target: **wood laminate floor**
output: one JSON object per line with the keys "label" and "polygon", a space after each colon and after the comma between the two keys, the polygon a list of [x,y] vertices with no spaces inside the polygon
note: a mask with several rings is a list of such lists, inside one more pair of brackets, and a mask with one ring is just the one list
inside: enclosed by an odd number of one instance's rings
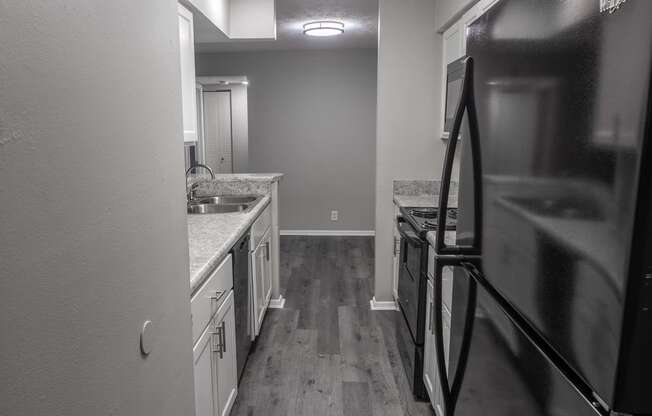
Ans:
{"label": "wood laminate floor", "polygon": [[296,416],[309,415],[373,416],[432,415],[429,404],[413,400],[396,346],[392,311],[370,311],[369,304],[373,288],[373,237],[298,237],[282,236],[281,241],[281,259],[280,274],[282,293],[287,300],[285,309],[268,311],[260,336],[250,357],[240,385],[232,415]]}

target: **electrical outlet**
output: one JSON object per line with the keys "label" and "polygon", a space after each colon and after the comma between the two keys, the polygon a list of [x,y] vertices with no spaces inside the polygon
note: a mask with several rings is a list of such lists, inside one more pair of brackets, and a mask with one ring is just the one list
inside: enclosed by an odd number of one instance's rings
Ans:
{"label": "electrical outlet", "polygon": [[338,217],[339,213],[338,210],[332,210],[331,213],[331,221],[338,221]]}

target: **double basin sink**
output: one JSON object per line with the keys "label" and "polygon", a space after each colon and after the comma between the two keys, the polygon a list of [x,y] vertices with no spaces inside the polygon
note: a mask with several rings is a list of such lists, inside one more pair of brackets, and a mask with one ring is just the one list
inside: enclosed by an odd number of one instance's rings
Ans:
{"label": "double basin sink", "polygon": [[204,214],[227,213],[245,213],[249,211],[258,203],[262,196],[244,195],[234,195],[230,196],[217,196],[196,198],[189,201],[187,207],[187,212],[190,214]]}

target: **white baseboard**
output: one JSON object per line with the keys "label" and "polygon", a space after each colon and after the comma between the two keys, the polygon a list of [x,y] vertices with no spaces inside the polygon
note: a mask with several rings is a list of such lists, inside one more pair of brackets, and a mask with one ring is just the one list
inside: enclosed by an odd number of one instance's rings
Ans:
{"label": "white baseboard", "polygon": [[375,230],[280,230],[280,235],[291,236],[375,236]]}
{"label": "white baseboard", "polygon": [[397,311],[398,309],[397,305],[395,301],[376,301],[375,297],[371,297],[373,298],[370,301],[370,309],[373,310],[392,310]]}
{"label": "white baseboard", "polygon": [[286,299],[281,295],[279,295],[278,299],[271,299],[268,307],[274,309],[283,309],[285,304]]}

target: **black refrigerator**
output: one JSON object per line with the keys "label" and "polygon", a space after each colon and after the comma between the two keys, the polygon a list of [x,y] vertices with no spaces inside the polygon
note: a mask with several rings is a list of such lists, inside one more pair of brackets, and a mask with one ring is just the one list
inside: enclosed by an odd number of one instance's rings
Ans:
{"label": "black refrigerator", "polygon": [[[459,212],[456,246],[445,245],[441,232],[436,247],[435,306],[436,353],[446,416],[491,416],[528,415],[573,416],[619,414],[652,415],[652,156],[651,76],[652,46],[652,0],[605,1],[593,0],[501,0],[468,28],[464,80],[447,149],[439,206],[446,207],[453,164],[460,160]],[[442,270],[448,267],[454,270],[449,362],[444,361],[441,308]],[[459,128],[469,129],[458,143]]]}

